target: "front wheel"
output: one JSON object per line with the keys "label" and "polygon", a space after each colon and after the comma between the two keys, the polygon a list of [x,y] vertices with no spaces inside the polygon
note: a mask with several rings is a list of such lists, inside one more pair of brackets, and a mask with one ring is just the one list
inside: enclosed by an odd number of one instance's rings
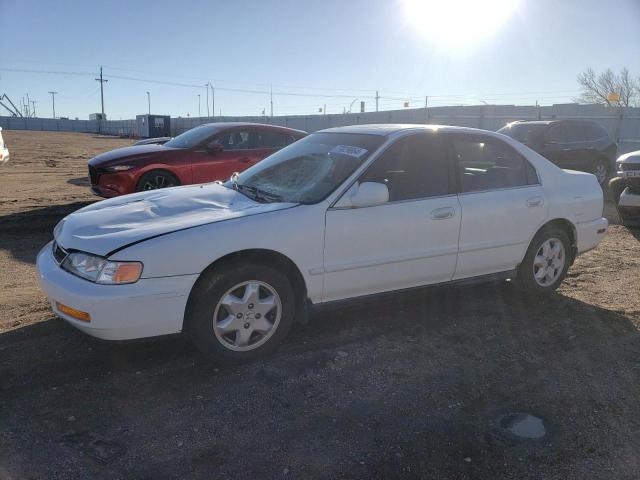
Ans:
{"label": "front wheel", "polygon": [[213,359],[225,363],[239,363],[256,359],[274,350],[283,340],[293,324],[295,313],[294,291],[287,277],[278,270],[270,266],[231,262],[203,274],[191,295],[185,323],[185,329],[198,349]]}
{"label": "front wheel", "polygon": [[571,246],[568,236],[563,230],[556,227],[551,227],[543,230],[534,237],[524,258],[518,269],[516,283],[525,290],[538,293],[548,293],[556,290],[563,280],[570,265],[571,253]]}
{"label": "front wheel", "polygon": [[136,192],[152,190],[172,187],[181,185],[176,177],[170,172],[162,170],[152,170],[142,175],[136,186]]}

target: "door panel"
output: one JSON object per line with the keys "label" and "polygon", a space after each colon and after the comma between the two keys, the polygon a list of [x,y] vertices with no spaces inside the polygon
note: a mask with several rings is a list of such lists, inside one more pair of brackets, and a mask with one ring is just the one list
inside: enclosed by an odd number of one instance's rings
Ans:
{"label": "door panel", "polygon": [[451,280],[455,269],[460,225],[460,205],[455,190],[455,179],[446,144],[441,135],[420,133],[399,139],[378,158],[360,178],[358,182],[373,182],[387,186],[390,203],[362,208],[330,209],[326,215],[325,248],[324,268],[325,272],[324,301],[389,291]]}
{"label": "door panel", "polygon": [[455,134],[451,139],[454,158],[458,168],[461,192],[459,197],[462,213],[458,260],[454,279],[458,279],[506,271],[514,269],[522,259],[532,236],[547,217],[547,206],[544,192],[533,166],[509,145],[500,140],[479,134]]}
{"label": "door panel", "polygon": [[[455,269],[461,215],[457,196],[452,196],[386,204],[374,207],[330,210],[326,213],[324,301],[328,301],[447,281],[451,280]],[[434,213],[443,210],[453,211],[446,218],[434,219]]]}
{"label": "door panel", "polygon": [[524,256],[530,239],[547,217],[548,208],[544,199],[544,192],[542,186],[530,186],[528,187],[463,194],[459,196],[463,219],[461,228],[458,261],[454,278],[457,279],[506,271],[514,269]]}
{"label": "door panel", "polygon": [[245,129],[227,131],[215,137],[212,141],[222,146],[223,151],[210,153],[206,151],[204,147],[200,150],[193,152],[192,163],[192,167],[194,183],[200,183],[211,182],[217,180],[228,180],[233,173],[243,171],[253,164],[253,151],[250,147],[250,131]]}

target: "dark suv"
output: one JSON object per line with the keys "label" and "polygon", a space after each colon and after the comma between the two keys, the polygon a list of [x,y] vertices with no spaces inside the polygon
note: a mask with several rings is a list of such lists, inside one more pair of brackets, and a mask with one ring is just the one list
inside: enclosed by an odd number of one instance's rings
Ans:
{"label": "dark suv", "polygon": [[594,174],[602,186],[607,179],[615,170],[615,161],[617,153],[617,146],[605,129],[596,122],[579,120],[552,120],[550,121],[518,121],[510,123],[497,131],[519,141],[542,155],[561,168],[585,171]]}

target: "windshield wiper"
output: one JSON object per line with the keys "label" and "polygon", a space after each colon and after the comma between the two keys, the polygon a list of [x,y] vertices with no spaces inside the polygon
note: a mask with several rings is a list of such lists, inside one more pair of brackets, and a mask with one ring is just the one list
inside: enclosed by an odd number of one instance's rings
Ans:
{"label": "windshield wiper", "polygon": [[274,193],[263,190],[257,187],[243,184],[238,184],[237,182],[233,185],[238,191],[245,194],[250,193],[255,200],[265,202],[265,203],[276,202],[282,201],[282,196],[278,195]]}
{"label": "windshield wiper", "polygon": [[229,179],[232,185],[232,188],[236,190],[255,201],[260,201],[268,203],[271,202],[277,202],[282,201],[282,196],[265,190],[260,189],[257,187],[238,183],[239,172],[234,172]]}

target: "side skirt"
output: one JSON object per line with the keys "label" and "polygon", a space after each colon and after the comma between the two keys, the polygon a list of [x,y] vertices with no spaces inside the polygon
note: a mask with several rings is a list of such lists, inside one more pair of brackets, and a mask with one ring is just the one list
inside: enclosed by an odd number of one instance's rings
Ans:
{"label": "side skirt", "polygon": [[311,301],[307,300],[307,311],[311,313],[338,307],[342,305],[365,304],[377,300],[382,300],[387,299],[395,295],[412,292],[447,286],[463,286],[501,281],[511,279],[515,279],[517,275],[517,269],[507,271],[467,278],[438,283],[429,285],[419,286],[367,295],[313,304]]}

